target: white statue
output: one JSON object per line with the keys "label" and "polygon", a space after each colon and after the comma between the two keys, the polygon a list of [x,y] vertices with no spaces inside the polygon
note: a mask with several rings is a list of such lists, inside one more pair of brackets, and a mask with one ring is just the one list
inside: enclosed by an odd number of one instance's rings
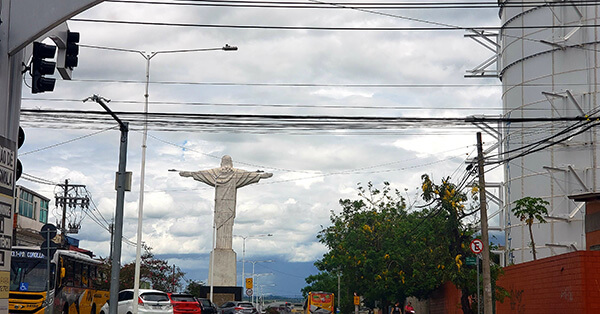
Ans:
{"label": "white statue", "polygon": [[[266,173],[259,171],[252,172],[234,168],[231,157],[227,155],[222,156],[221,167],[212,169],[194,172],[182,171],[179,172],[180,176],[185,177],[191,177],[196,180],[215,187],[215,196],[214,225],[216,229],[216,243],[215,248],[212,253],[214,260],[214,285],[219,286],[235,286],[236,282],[236,255],[232,248],[233,226],[234,220],[236,213],[236,199],[237,189],[247,185],[259,182],[260,179],[272,177],[272,173]],[[213,282],[212,275],[209,275],[209,283]],[[209,270],[209,274],[213,274],[213,270]]]}

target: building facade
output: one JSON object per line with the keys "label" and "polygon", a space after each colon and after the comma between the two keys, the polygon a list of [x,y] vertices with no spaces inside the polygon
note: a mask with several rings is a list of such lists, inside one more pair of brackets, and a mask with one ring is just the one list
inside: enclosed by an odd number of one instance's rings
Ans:
{"label": "building facade", "polygon": [[49,208],[50,199],[34,191],[22,186],[17,185],[15,191],[15,210],[13,224],[13,245],[24,246],[38,246],[42,244],[43,239],[39,232],[42,226],[48,222]]}

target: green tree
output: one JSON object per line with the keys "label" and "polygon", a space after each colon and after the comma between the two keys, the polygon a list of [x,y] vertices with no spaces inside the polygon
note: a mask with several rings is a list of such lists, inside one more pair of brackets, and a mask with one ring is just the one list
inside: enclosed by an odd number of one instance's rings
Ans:
{"label": "green tree", "polygon": [[[476,268],[463,267],[465,257],[472,254],[469,248],[469,244],[472,239],[475,231],[474,226],[464,222],[480,209],[474,204],[467,209],[469,202],[469,196],[447,178],[442,180],[441,184],[436,184],[426,175],[422,175],[423,200],[427,201],[433,213],[442,217],[443,222],[439,229],[432,230],[439,243],[447,245],[446,251],[438,255],[440,264],[445,265],[446,273],[446,279],[452,282],[461,292],[461,307],[464,314],[476,313],[477,304],[477,292],[476,288],[477,278]],[[502,270],[499,266],[494,264],[491,269],[492,284],[496,292],[494,296],[501,301],[507,293],[502,287],[498,287],[495,282]],[[471,197],[476,200],[478,189],[475,185],[471,191]],[[469,301],[476,300],[476,302]]]}
{"label": "green tree", "polygon": [[[176,265],[170,266],[168,265],[168,261],[156,258],[149,247],[144,247],[145,251],[141,256],[140,273],[140,281],[146,281],[151,283],[151,288],[167,292],[176,292],[182,288],[181,280],[185,274]],[[134,283],[135,265],[135,260],[123,266],[120,271],[120,288],[133,288]]]}
{"label": "green tree", "polygon": [[351,294],[356,293],[364,297],[368,304],[373,304],[376,299],[385,305],[397,301],[403,302],[407,296],[426,297],[443,282],[444,270],[433,256],[442,254],[445,244],[439,246],[429,233],[436,223],[441,223],[440,219],[428,220],[422,231],[415,235],[413,228],[422,221],[427,212],[407,212],[404,200],[398,190],[393,190],[386,181],[382,189],[375,188],[370,182],[366,189],[359,185],[359,200],[339,200],[343,212],[331,215],[331,226],[321,231],[317,238],[330,249],[322,259],[315,263],[318,269],[333,274],[341,271],[342,287],[351,287],[353,291],[347,291],[341,298],[341,312],[353,311]]}
{"label": "green tree", "polygon": [[306,278],[305,281],[308,284],[301,290],[303,298],[307,298],[309,291],[319,291],[332,292],[337,294],[338,281],[338,277],[336,272],[323,271],[315,275],[311,275]]}
{"label": "green tree", "polygon": [[198,297],[200,296],[202,287],[206,286],[205,285],[202,281],[191,280],[187,280],[187,285],[184,292],[192,295]]}
{"label": "green tree", "polygon": [[549,214],[545,206],[549,204],[548,202],[540,198],[525,197],[516,201],[515,206],[512,210],[513,214],[517,217],[522,221],[525,221],[528,227],[530,236],[531,244],[533,255],[533,259],[536,260],[536,252],[534,239],[532,230],[532,226],[535,218],[541,223],[545,223],[547,221],[543,218]]}

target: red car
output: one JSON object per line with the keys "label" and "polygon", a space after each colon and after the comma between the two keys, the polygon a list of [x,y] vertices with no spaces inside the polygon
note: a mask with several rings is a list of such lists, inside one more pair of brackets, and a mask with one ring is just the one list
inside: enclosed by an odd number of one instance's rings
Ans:
{"label": "red car", "polygon": [[196,299],[192,295],[186,294],[168,293],[171,303],[173,307],[173,314],[200,314],[201,310],[200,306]]}

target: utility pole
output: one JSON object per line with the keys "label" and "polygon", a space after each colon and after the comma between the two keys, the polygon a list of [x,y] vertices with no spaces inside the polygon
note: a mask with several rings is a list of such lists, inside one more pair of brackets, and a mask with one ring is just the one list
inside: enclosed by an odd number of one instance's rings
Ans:
{"label": "utility pole", "polygon": [[[62,241],[61,241],[63,244],[66,240],[66,209],[67,205],[68,189],[68,179],[65,179],[64,192],[63,200],[62,205],[63,210],[62,211],[61,229]],[[56,203],[59,204],[58,199],[56,199]]]}
{"label": "utility pole", "polygon": [[480,214],[482,240],[484,244],[482,253],[483,283],[484,314],[493,314],[491,279],[490,267],[488,227],[487,208],[484,171],[484,161],[482,141],[482,137],[481,132],[477,132],[478,169],[479,181]]}
{"label": "utility pole", "polygon": [[55,201],[57,206],[62,206],[62,217],[60,227],[61,230],[62,244],[66,244],[66,233],[77,233],[80,227],[80,222],[76,221],[67,223],[69,227],[67,230],[67,224],[66,220],[67,212],[67,206],[74,209],[78,207],[87,208],[89,207],[90,200],[85,191],[86,186],[77,184],[69,184],[68,178],[64,184],[60,184],[56,185],[63,189],[62,195],[58,194],[55,195]]}

